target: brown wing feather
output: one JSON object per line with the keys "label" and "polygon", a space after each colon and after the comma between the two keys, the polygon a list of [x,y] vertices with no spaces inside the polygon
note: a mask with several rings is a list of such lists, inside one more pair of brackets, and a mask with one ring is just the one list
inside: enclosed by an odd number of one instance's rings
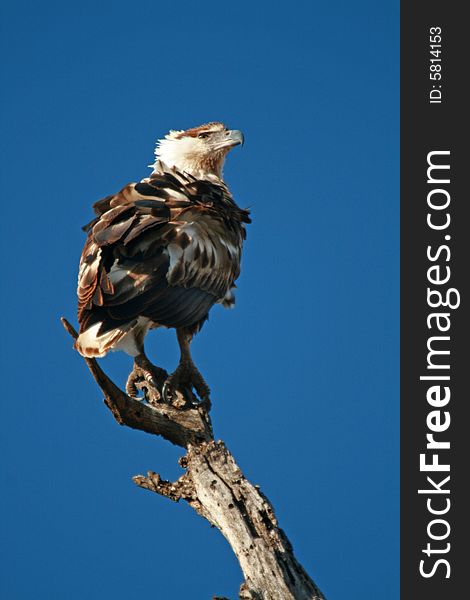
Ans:
{"label": "brown wing feather", "polygon": [[102,332],[141,315],[150,317],[156,323],[169,326],[188,326],[204,319],[213,303],[221,301],[231,288],[239,274],[242,243],[245,236],[244,223],[250,222],[248,212],[239,208],[234,202],[225,185],[196,180],[192,176],[162,167],[160,171],[142,182],[128,185],[117,194],[106,198],[93,205],[98,217],[87,226],[88,238],[81,256],[78,285],[80,331],[99,321],[103,322]]}

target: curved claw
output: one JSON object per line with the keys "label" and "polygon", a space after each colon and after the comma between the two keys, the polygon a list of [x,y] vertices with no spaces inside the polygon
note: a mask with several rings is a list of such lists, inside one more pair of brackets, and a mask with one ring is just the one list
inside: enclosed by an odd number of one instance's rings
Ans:
{"label": "curved claw", "polygon": [[[171,382],[167,380],[164,384],[162,388],[162,398],[165,403],[171,403],[174,399],[173,397],[174,395]],[[181,393],[184,399],[188,401],[193,394],[190,386],[182,385],[177,388]]]}
{"label": "curved claw", "polygon": [[[159,367],[151,364],[146,357],[141,358],[139,363],[135,362],[133,371],[129,375],[126,385],[126,393],[131,397],[138,400],[146,400],[149,402],[160,401],[160,387],[168,376],[167,372]],[[143,395],[138,395],[140,390]]]}
{"label": "curved claw", "polygon": [[140,394],[139,392],[135,393],[132,393],[126,392],[129,397],[133,399],[133,400],[142,401],[146,399],[146,397],[145,393]]}
{"label": "curved claw", "polygon": [[164,402],[166,403],[170,403],[170,400],[168,396],[168,392],[170,391],[170,386],[168,381],[165,381],[165,382],[162,388],[162,397]]}

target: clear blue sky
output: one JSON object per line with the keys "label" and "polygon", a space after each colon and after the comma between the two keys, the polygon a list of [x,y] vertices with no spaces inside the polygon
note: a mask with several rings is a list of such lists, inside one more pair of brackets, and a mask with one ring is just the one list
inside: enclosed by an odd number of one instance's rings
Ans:
{"label": "clear blue sky", "polygon": [[[230,154],[224,175],[240,205],[252,207],[253,223],[249,230],[235,311],[216,309],[193,345],[195,358],[213,389],[215,435],[225,440],[248,477],[269,496],[301,562],[331,600],[395,600],[398,596],[398,1],[246,2],[57,2],[47,1],[2,3],[2,276],[2,354],[1,515],[0,595],[11,600],[60,600],[152,598],[206,600],[217,594],[235,598],[243,576],[223,537],[190,509],[136,488],[130,476],[152,469],[171,479],[182,474],[176,460],[183,453],[163,440],[117,426],[101,402],[101,395],[58,321],[61,314],[75,320],[77,263],[92,202],[148,174],[155,140],[171,128],[182,129],[217,119],[245,132],[246,144]],[[177,363],[177,347],[173,332],[153,332],[148,339],[148,354],[168,369]],[[132,364],[127,356],[113,355],[102,362],[112,377],[123,384]]]}

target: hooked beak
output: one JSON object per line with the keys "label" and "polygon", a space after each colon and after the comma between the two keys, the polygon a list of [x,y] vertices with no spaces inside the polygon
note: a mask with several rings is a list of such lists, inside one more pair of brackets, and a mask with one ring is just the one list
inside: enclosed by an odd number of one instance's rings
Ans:
{"label": "hooked beak", "polygon": [[238,130],[230,130],[226,132],[226,139],[224,145],[232,147],[238,145],[242,145],[243,147],[244,141],[244,136],[242,132]]}

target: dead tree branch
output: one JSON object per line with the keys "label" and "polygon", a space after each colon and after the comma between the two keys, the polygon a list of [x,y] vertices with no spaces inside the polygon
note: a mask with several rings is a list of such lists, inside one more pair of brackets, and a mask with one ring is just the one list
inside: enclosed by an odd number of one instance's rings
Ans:
{"label": "dead tree branch", "polygon": [[[176,406],[161,403],[141,401],[129,397],[114,384],[101,369],[95,359],[84,360],[105,397],[105,403],[119,424],[160,436],[187,450],[187,454],[179,462],[185,473],[175,482],[163,480],[157,472],[149,471],[146,476],[138,475],[132,479],[138,486],[175,501],[184,500],[213,526],[218,528],[227,540],[239,561],[245,580],[240,589],[239,599],[246,600],[325,600],[323,595],[294,556],[292,546],[277,522],[272,505],[257,486],[253,486],[244,476],[231,454],[222,441],[214,441],[211,420],[205,407],[189,407],[185,401]],[[63,317],[62,323],[70,335],[76,340],[77,332]]]}

